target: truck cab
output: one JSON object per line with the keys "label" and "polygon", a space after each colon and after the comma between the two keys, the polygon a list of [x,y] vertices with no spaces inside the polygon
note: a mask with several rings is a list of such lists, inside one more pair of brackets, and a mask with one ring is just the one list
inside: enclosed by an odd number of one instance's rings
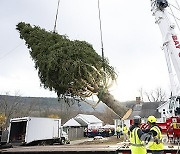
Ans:
{"label": "truck cab", "polygon": [[169,141],[169,142],[178,143],[180,139],[179,136],[180,138],[180,118],[179,116],[176,116],[168,118],[166,122],[167,122],[167,134]]}

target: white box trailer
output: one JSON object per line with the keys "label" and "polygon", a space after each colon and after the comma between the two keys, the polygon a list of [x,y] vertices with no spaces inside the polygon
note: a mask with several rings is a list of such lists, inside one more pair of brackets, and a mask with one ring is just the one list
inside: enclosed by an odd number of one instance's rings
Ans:
{"label": "white box trailer", "polygon": [[7,142],[13,144],[23,144],[27,145],[46,144],[51,144],[56,143],[65,144],[66,141],[68,141],[68,135],[63,132],[61,125],[61,119],[46,118],[36,117],[24,117],[20,118],[14,118],[10,120],[9,133]]}

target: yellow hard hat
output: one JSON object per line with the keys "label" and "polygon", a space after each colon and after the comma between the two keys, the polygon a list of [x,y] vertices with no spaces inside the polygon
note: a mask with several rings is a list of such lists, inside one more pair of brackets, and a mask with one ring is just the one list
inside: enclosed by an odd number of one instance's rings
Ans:
{"label": "yellow hard hat", "polygon": [[148,122],[153,123],[154,123],[158,120],[153,116],[149,116],[148,118]]}

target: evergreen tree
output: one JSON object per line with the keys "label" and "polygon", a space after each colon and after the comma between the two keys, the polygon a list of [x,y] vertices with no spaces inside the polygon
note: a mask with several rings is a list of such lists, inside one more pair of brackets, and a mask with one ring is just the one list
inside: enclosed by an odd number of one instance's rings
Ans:
{"label": "evergreen tree", "polygon": [[125,112],[125,108],[117,101],[113,97],[109,92],[108,88],[117,77],[117,75],[113,67],[109,65],[108,59],[102,59],[102,57],[96,53],[96,52],[90,44],[84,41],[74,40],[75,41],[69,40],[67,36],[58,34],[53,32],[49,32],[37,26],[32,26],[21,21],[17,26],[17,30],[19,31],[21,40],[24,39],[26,44],[29,49],[30,54],[35,64],[35,67],[38,71],[38,73],[42,86],[47,89],[47,88],[51,91],[56,91],[58,98],[62,97],[67,100],[69,96],[83,100],[88,97],[94,94],[104,103],[109,107],[116,113],[121,116]]}

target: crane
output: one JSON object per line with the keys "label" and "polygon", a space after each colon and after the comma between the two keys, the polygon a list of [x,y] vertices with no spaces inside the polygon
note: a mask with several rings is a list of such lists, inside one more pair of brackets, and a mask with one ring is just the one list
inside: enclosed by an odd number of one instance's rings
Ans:
{"label": "crane", "polygon": [[176,27],[171,21],[170,18],[167,8],[169,7],[168,1],[166,0],[151,0],[151,10],[153,14],[154,17],[155,15],[155,23],[158,24],[159,27],[162,35],[163,44],[162,48],[164,51],[166,59],[168,70],[170,80],[171,90],[171,95],[168,101],[169,105],[169,107],[168,111],[169,117],[174,116],[178,114],[180,114],[180,42],[178,36],[175,31]]}
{"label": "crane", "polygon": [[[180,131],[180,80],[180,43],[179,38],[176,32],[176,26],[172,23],[169,15],[167,9],[169,5],[167,0],[151,0],[151,10],[153,14],[154,17],[155,15],[155,23],[159,26],[162,36],[163,44],[162,48],[164,51],[165,56],[170,80],[171,90],[171,95],[167,102],[168,104],[167,116],[166,123],[166,130],[168,138],[170,142],[178,143],[179,145]],[[175,20],[175,16],[173,14],[174,18]]]}

